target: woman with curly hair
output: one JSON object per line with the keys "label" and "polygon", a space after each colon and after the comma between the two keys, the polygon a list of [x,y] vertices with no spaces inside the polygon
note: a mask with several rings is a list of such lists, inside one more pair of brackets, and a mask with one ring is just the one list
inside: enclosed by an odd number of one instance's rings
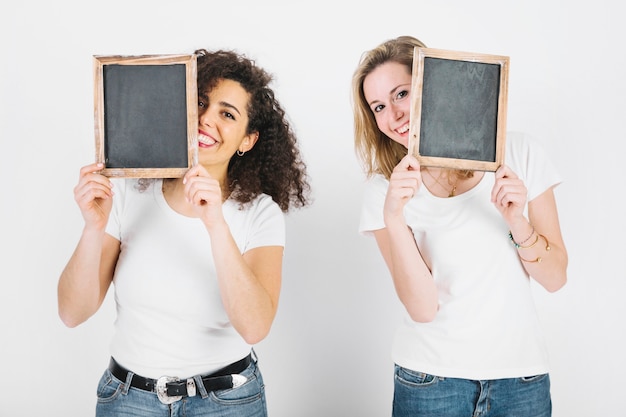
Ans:
{"label": "woman with curly hair", "polygon": [[283,110],[269,85],[273,77],[245,56],[226,50],[212,52],[197,49],[198,113],[198,162],[182,178],[145,180],[108,178],[101,174],[102,164],[92,164],[82,167],[74,195],[84,220],[84,228],[77,246],[58,282],[59,316],[68,327],[76,327],[97,312],[113,282],[117,314],[109,364],[98,384],[96,416],[154,416],[181,413],[191,416],[263,416],[267,414],[263,381],[252,346],[267,337],[278,307],[285,236],[285,212],[309,205],[307,171],[299,153],[296,138]]}

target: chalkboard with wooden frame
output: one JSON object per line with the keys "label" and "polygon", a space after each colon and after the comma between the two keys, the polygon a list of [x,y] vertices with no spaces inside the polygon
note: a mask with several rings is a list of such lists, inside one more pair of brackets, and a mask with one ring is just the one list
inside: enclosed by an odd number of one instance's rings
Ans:
{"label": "chalkboard with wooden frame", "polygon": [[94,56],[94,93],[96,161],[105,164],[101,174],[112,177],[174,178],[183,176],[188,169],[197,163],[197,148],[198,114],[196,55],[191,54],[180,55]]}
{"label": "chalkboard with wooden frame", "polygon": [[486,171],[494,171],[503,163],[506,137],[506,119],[508,88],[509,58],[505,56],[416,47],[414,53],[411,91],[411,106],[409,144],[409,153],[415,156],[423,166]]}

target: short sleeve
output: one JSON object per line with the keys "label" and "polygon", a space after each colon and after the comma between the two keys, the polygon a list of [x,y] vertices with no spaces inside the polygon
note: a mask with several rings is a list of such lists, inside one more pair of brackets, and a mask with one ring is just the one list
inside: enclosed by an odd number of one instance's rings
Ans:
{"label": "short sleeve", "polygon": [[531,201],[550,188],[557,186],[562,182],[562,178],[556,167],[549,158],[544,149],[533,137],[517,132],[509,132],[507,137],[505,162],[524,182],[528,191],[528,201]]}
{"label": "short sleeve", "polygon": [[359,232],[364,235],[371,235],[373,231],[381,229],[385,227],[383,213],[384,204],[389,181],[381,175],[376,175],[367,181],[364,188],[363,200],[360,217]]}
{"label": "short sleeve", "polygon": [[121,224],[120,220],[122,216],[122,210],[123,210],[126,193],[127,182],[132,181],[121,178],[111,178],[110,180],[113,184],[113,204],[105,232],[121,242]]}
{"label": "short sleeve", "polygon": [[255,204],[253,213],[250,219],[252,223],[250,229],[243,252],[257,247],[268,246],[285,246],[286,234],[285,216],[276,203],[268,195],[261,195]]}

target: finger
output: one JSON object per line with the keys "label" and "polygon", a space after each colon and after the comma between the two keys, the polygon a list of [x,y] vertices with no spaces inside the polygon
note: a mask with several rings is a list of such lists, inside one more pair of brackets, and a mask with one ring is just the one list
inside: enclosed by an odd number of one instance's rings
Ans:
{"label": "finger", "polygon": [[418,170],[409,169],[404,171],[400,170],[392,172],[390,180],[393,181],[408,180],[413,181],[414,185],[418,186],[421,182],[421,172],[418,168]]}
{"label": "finger", "polygon": [[395,180],[390,184],[389,191],[393,196],[395,198],[400,198],[404,199],[413,197],[419,188],[419,183],[413,178],[404,178]]}
{"label": "finger", "polygon": [[107,198],[113,196],[113,183],[108,178],[103,176],[104,175],[88,173],[85,177],[82,177],[78,184],[74,188],[75,200],[79,200],[80,197],[90,193],[95,193],[93,198]]}
{"label": "finger", "polygon": [[408,164],[408,169],[413,170],[419,171],[420,169],[420,164],[416,157],[412,155],[406,155],[405,158]]}
{"label": "finger", "polygon": [[397,176],[393,179],[393,186],[395,187],[410,188],[416,191],[419,185],[419,181],[416,174],[411,174],[413,175]]}
{"label": "finger", "polygon": [[96,182],[90,182],[90,183],[79,186],[75,188],[75,199],[80,202],[88,202],[99,198],[104,199],[112,197],[113,193],[111,189],[108,184],[104,184]]}
{"label": "finger", "polygon": [[191,203],[195,205],[204,205],[208,204],[213,205],[221,205],[222,201],[220,191],[210,190],[198,190],[190,194],[189,198]]}
{"label": "finger", "polygon": [[515,172],[510,169],[507,165],[502,165],[496,170],[495,175],[496,179],[507,178],[513,179],[517,179],[518,177]]}
{"label": "finger", "polygon": [[513,205],[520,207],[524,205],[526,197],[525,198],[525,193],[522,189],[515,187],[503,187],[496,198],[499,205],[503,207],[507,207]]}
{"label": "finger", "polygon": [[207,170],[202,166],[203,165],[198,164],[189,169],[186,173],[183,178],[183,184],[185,184],[194,177],[200,177],[198,176],[207,177],[211,177]]}
{"label": "finger", "polygon": [[218,181],[208,177],[191,177],[189,182],[185,186],[185,192],[187,200],[195,204],[204,204],[208,202],[219,202],[221,205],[222,199],[221,189]]}
{"label": "finger", "polygon": [[393,171],[400,171],[415,170],[419,171],[420,167],[419,161],[413,156],[411,155],[405,155],[396,166]]}
{"label": "finger", "polygon": [[498,181],[492,192],[493,194],[492,200],[499,206],[504,207],[502,206],[506,206],[505,200],[508,193],[507,189],[502,181]]}
{"label": "finger", "polygon": [[104,167],[104,163],[97,162],[85,166],[80,169],[80,176],[82,177],[88,174],[93,173],[97,173],[101,171]]}
{"label": "finger", "polygon": [[195,165],[188,170],[183,177],[183,184],[187,184],[190,179],[194,177],[198,176],[198,172],[199,168],[197,167],[200,165]]}

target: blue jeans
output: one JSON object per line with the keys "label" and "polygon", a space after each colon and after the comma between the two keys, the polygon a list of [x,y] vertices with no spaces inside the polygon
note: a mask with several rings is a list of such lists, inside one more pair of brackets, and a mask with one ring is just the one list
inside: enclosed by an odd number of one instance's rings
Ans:
{"label": "blue jeans", "polygon": [[472,380],[440,377],[411,370],[396,365],[394,379],[393,417],[535,417],[550,417],[552,409],[549,374],[545,374],[527,377],[489,380]]}
{"label": "blue jeans", "polygon": [[104,371],[98,385],[96,413],[96,417],[172,417],[176,416],[193,417],[267,417],[267,411],[263,379],[255,360],[240,374],[249,379],[244,384],[236,388],[207,392],[202,384],[198,384],[196,396],[183,398],[169,405],[162,404],[155,393],[127,386],[126,381],[121,381],[114,377],[108,369]]}

